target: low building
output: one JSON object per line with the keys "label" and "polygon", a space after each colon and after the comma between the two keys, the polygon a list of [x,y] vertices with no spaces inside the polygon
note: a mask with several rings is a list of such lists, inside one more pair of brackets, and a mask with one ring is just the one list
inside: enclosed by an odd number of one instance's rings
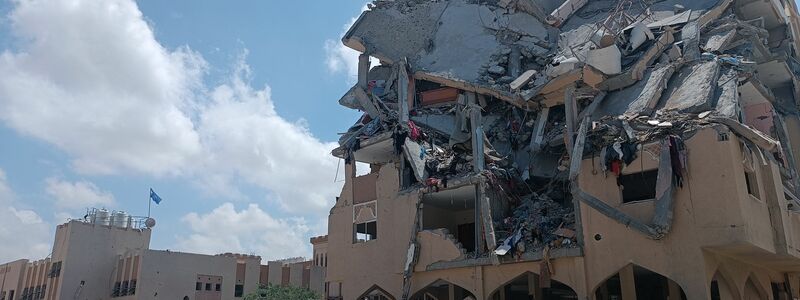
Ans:
{"label": "low building", "polygon": [[[288,259],[270,271],[272,264],[262,265],[260,256],[229,253],[209,255],[149,249],[152,223],[146,226],[145,219],[95,209],[85,220],[72,220],[57,227],[52,252],[48,258],[36,261],[22,259],[0,265],[0,300],[47,300],[70,299],[76,300],[113,299],[127,300],[144,299],[165,299],[204,300],[239,299],[263,285],[271,283],[282,285],[300,286],[315,290],[321,295],[324,291],[324,270],[303,258]],[[125,221],[113,222],[114,216]],[[270,282],[270,275],[278,280]]]}

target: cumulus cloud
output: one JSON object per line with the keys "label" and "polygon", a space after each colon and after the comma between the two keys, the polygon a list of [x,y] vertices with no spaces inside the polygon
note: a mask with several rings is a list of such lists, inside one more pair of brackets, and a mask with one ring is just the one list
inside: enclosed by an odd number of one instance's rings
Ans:
{"label": "cumulus cloud", "polygon": [[133,1],[18,1],[9,17],[13,33],[21,44],[20,51],[4,51],[0,56],[0,103],[5,108],[0,111],[0,119],[19,132],[47,141],[70,153],[74,158],[73,164],[81,171],[89,173],[113,173],[124,169],[156,174],[177,173],[200,152],[199,138],[190,119],[185,112],[205,68],[205,63],[200,56],[185,47],[171,52],[159,44]]}
{"label": "cumulus cloud", "polygon": [[0,168],[0,240],[5,241],[15,241],[0,243],[0,261],[6,262],[24,258],[31,259],[37,259],[46,257],[51,249],[49,242],[50,236],[50,226],[33,210],[22,208],[15,195],[7,183],[7,178],[5,172]]}
{"label": "cumulus cloud", "polygon": [[[357,20],[359,16],[356,16],[351,18],[349,22],[343,25],[341,35],[335,39],[327,39],[324,43],[324,48],[326,55],[325,63],[329,72],[335,74],[343,74],[347,76],[347,84],[353,84],[357,81],[358,75],[358,59],[360,52],[347,47],[341,42],[341,37],[344,36],[349,29]],[[376,59],[371,57],[371,64],[374,66],[380,62]],[[361,12],[367,11],[366,3],[362,8]]]}
{"label": "cumulus cloud", "polygon": [[[341,185],[333,183],[337,161],[328,153],[337,145],[319,140],[311,134],[303,121],[288,121],[277,114],[268,87],[253,88],[250,83],[250,71],[243,54],[230,79],[216,86],[206,86],[203,81],[208,66],[202,56],[187,47],[166,50],[158,41],[133,0],[93,1],[89,0],[61,1],[29,0],[16,2],[9,16],[12,31],[20,45],[17,49],[3,51],[0,58],[0,120],[18,132],[48,142],[69,153],[76,170],[83,174],[142,174],[152,176],[171,176],[189,179],[206,189],[231,198],[243,198],[237,190],[237,182],[243,181],[261,188],[271,199],[288,211],[303,211],[320,215],[329,208]],[[108,202],[114,198],[100,193],[93,201]],[[84,184],[83,191],[100,192],[94,187]]]}
{"label": "cumulus cloud", "polygon": [[255,89],[249,84],[250,68],[241,59],[228,83],[216,87],[210,93],[211,103],[201,110],[198,125],[198,130],[203,145],[207,145],[204,157],[208,173],[229,175],[222,178],[242,178],[273,193],[277,201],[285,209],[291,211],[324,211],[329,207],[340,186],[332,183],[338,159],[331,156],[330,152],[338,144],[321,142],[313,136],[303,122],[289,122],[277,114],[270,96],[270,88]]}
{"label": "cumulus cloud", "polygon": [[302,218],[290,218],[286,219],[276,218],[264,211],[257,204],[251,204],[244,209],[237,211],[232,203],[224,203],[209,213],[205,214],[190,213],[181,219],[189,226],[192,232],[188,237],[178,237],[178,246],[180,250],[212,254],[228,252],[251,253],[261,255],[264,260],[301,256],[307,255],[310,251],[310,244],[306,237],[309,231],[309,227]]}
{"label": "cumulus cloud", "polygon": [[54,198],[56,207],[64,209],[82,209],[95,206],[110,207],[115,203],[114,197],[110,192],[102,191],[93,183],[86,181],[70,182],[54,178],[47,178],[46,183],[45,190],[47,194]]}

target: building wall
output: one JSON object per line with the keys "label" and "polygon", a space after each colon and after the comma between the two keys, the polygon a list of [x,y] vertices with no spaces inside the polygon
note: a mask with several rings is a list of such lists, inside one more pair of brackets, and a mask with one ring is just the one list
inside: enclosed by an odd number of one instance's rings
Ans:
{"label": "building wall", "polygon": [[114,283],[112,275],[118,263],[118,256],[141,252],[148,249],[151,231],[147,229],[143,230],[119,228],[75,221],[71,221],[57,229],[53,261],[63,261],[62,271],[58,288],[59,299],[108,299]]}
{"label": "building wall", "polygon": [[23,281],[28,262],[26,259],[19,260],[0,265],[0,296],[3,292],[7,300],[13,291],[15,298],[23,290]]}
{"label": "building wall", "polygon": [[[759,197],[748,194],[744,175],[743,150],[740,140],[724,127],[701,129],[686,141],[689,150],[688,171],[684,178],[683,188],[675,188],[672,229],[664,239],[654,240],[610,218],[585,204],[580,204],[582,228],[585,240],[582,256],[551,259],[555,271],[552,278],[571,287],[581,299],[594,299],[594,291],[600,284],[627,266],[634,264],[674,280],[691,299],[710,299],[710,281],[717,275],[729,279],[734,295],[744,295],[748,280],[760,292],[771,294],[771,283],[784,283],[784,272],[800,272],[799,238],[800,214],[788,210],[783,194],[779,167],[774,161],[757,158],[755,170]],[[326,278],[334,296],[352,299],[377,286],[398,299],[402,292],[402,272],[415,212],[416,193],[398,193],[398,172],[395,163],[389,163],[380,168],[376,186],[378,209],[378,239],[362,243],[352,243],[352,180],[348,179],[329,218],[328,252],[330,259]],[[462,267],[428,271],[427,266],[418,264],[412,280],[411,294],[438,280],[444,280],[459,286],[476,295],[477,299],[485,299],[501,286],[527,272],[539,274],[540,261],[477,266],[466,264]],[[582,189],[632,217],[649,224],[655,212],[654,200],[622,203],[621,193],[613,174],[607,176],[601,171],[600,160],[585,158],[578,180]],[[644,153],[627,167],[622,174],[631,174],[658,168],[658,156]],[[444,239],[427,238],[420,246],[422,253],[441,253],[451,242]],[[432,254],[425,258],[424,265],[442,259]],[[798,290],[799,279],[793,280],[792,288]],[[728,139],[720,139],[718,133],[727,133]],[[435,225],[435,216],[426,223]],[[341,295],[336,291],[341,283]]]}
{"label": "building wall", "polygon": [[[353,179],[348,177],[338,201],[331,211],[329,220],[327,281],[334,297],[341,282],[343,299],[354,299],[375,284],[395,295],[402,289],[402,272],[409,243],[416,210],[414,204],[418,198],[417,192],[398,195],[399,172],[397,163],[386,163],[377,173],[376,194],[378,211],[377,216],[377,239],[361,243],[353,243],[353,211],[352,202]],[[348,165],[348,175],[352,174],[352,168]]]}
{"label": "building wall", "polygon": [[[215,276],[222,276],[222,286],[220,294],[221,299],[235,299],[234,294],[236,282],[237,258],[226,256],[215,256],[187,253],[153,250],[143,252],[138,287],[136,299],[182,299],[186,296],[190,299],[197,299],[196,283],[198,275]],[[252,259],[245,262],[244,295],[255,290],[258,286],[260,259]]]}

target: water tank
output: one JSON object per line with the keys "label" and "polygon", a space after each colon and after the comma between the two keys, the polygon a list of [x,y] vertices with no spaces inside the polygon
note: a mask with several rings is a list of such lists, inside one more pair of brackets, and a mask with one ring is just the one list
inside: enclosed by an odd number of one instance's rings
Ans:
{"label": "water tank", "polygon": [[116,227],[122,228],[126,228],[128,225],[128,218],[129,218],[128,214],[123,211],[115,211],[113,215],[112,221],[112,225]]}
{"label": "water tank", "polygon": [[95,216],[95,224],[104,225],[108,226],[109,224],[110,226],[110,214],[108,210],[104,209],[100,209],[96,211]]}

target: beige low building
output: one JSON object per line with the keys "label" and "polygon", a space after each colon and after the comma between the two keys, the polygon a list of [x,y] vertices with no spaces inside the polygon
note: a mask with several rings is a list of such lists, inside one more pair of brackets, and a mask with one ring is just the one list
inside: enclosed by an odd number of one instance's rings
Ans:
{"label": "beige low building", "polygon": [[324,294],[324,268],[302,258],[285,261],[270,271],[271,263],[262,266],[260,256],[227,253],[215,255],[209,255],[149,249],[150,237],[153,229],[144,225],[144,219],[125,216],[126,222],[114,222],[104,218],[98,218],[96,211],[87,215],[87,220],[72,220],[57,227],[52,253],[48,258],[36,261],[19,260],[0,265],[0,299],[7,300],[69,299],[74,300],[117,299],[125,300],[144,299],[166,299],[201,300],[240,299],[260,286],[272,283],[277,285],[305,287]]}

